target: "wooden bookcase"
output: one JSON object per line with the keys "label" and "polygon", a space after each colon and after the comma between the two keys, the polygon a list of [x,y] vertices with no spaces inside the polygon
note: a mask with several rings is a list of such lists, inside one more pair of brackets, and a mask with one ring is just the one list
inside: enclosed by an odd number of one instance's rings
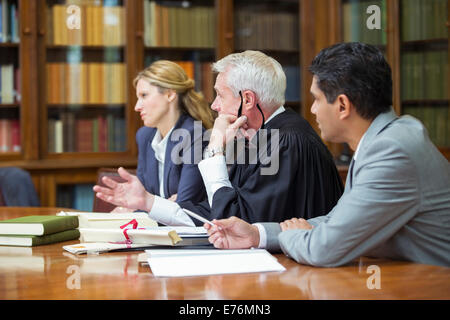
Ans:
{"label": "wooden bookcase", "polygon": [[[0,152],[0,167],[17,166],[28,170],[31,174],[43,206],[54,206],[58,204],[58,191],[61,186],[77,184],[92,184],[96,182],[98,168],[123,166],[129,168],[135,168],[137,164],[137,147],[135,141],[135,133],[142,124],[134,109],[136,101],[135,90],[132,83],[135,75],[153,60],[159,58],[181,61],[190,61],[197,76],[205,64],[221,58],[231,53],[247,49],[258,49],[274,57],[285,66],[291,66],[299,70],[294,76],[297,82],[291,92],[297,88],[298,95],[287,99],[286,105],[299,111],[318,132],[314,116],[310,111],[312,98],[309,92],[312,78],[307,68],[314,57],[322,48],[344,40],[345,8],[347,0],[263,0],[259,1],[241,0],[182,1],[178,0],[158,1],[166,13],[165,24],[161,23],[163,35],[149,40],[149,32],[157,32],[145,21],[149,14],[149,0],[6,0],[17,5],[19,21],[18,34],[20,39],[18,43],[0,43],[0,48],[1,64],[13,64],[19,71],[21,100],[10,103],[0,104],[0,118],[14,118],[20,121],[20,152]],[[89,4],[101,5],[100,10],[106,5],[120,7],[123,12],[122,23],[123,43],[81,42],[71,46],[69,42],[48,41],[55,38],[55,31],[51,28],[53,16],[52,6],[66,4],[78,5]],[[69,62],[77,65],[115,62],[123,64],[124,74],[122,83],[124,100],[112,103],[108,100],[92,101],[84,99],[75,101],[65,97],[60,101],[54,99],[55,77],[47,65],[60,62],[66,67]],[[122,117],[124,122],[124,146],[121,150],[96,148],[88,152],[70,148],[55,149],[48,132],[54,132],[52,121],[61,120],[61,115],[67,113],[98,120],[111,114]],[[438,44],[448,52],[448,37],[432,40],[421,39],[411,42],[402,40],[402,0],[387,0],[385,4],[385,18],[383,23],[384,43],[379,43],[393,69],[394,95],[394,106],[398,113],[403,113],[410,106],[424,102],[402,99],[402,59],[411,46],[420,51]],[[187,37],[186,29],[183,24],[195,23],[193,16],[185,15],[186,10],[195,11],[197,7],[204,13],[202,25],[208,25],[214,40],[204,43],[197,39],[191,39],[191,43],[181,40],[180,33]],[[427,99],[427,105],[448,105],[448,99]],[[342,145],[329,143],[329,148],[336,157],[341,151]],[[205,76],[196,79],[198,88],[204,89]],[[288,36],[291,41],[276,43],[274,37],[279,41]],[[441,148],[442,152],[449,158],[449,148]],[[174,19],[178,22],[174,25],[167,24]],[[81,10],[82,20],[87,13]],[[106,28],[104,19],[101,27]]]}
{"label": "wooden bookcase", "polygon": [[[337,35],[336,42],[345,41],[367,41],[378,46],[385,54],[391,66],[393,75],[393,105],[398,115],[410,114],[422,121],[428,130],[430,137],[447,159],[450,159],[450,110],[449,97],[450,87],[448,67],[450,63],[449,54],[448,20],[450,7],[448,0],[427,1],[423,0],[406,1],[402,0],[355,1],[351,0],[338,0],[334,15],[338,18],[334,27],[340,27],[341,33]],[[381,10],[382,29],[366,31],[365,22],[352,17],[352,13],[359,12],[362,16],[369,5],[377,5]],[[371,14],[366,14],[366,19]]]}

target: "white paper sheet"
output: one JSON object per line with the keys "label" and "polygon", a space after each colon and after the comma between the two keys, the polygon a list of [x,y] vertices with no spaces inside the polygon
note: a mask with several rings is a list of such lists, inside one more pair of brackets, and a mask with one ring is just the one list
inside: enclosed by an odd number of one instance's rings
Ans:
{"label": "white paper sheet", "polygon": [[148,257],[148,262],[153,274],[157,277],[170,277],[195,276],[221,274],[246,273],[278,271],[285,271],[285,268],[269,253],[263,249],[233,250],[219,250],[213,249],[211,250],[146,250]]}

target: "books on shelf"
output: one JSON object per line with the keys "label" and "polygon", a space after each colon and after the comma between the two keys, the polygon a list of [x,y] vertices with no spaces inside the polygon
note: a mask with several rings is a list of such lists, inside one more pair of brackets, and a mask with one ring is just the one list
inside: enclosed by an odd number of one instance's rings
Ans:
{"label": "books on shelf", "polygon": [[22,217],[0,221],[0,245],[25,246],[34,246],[47,244],[77,239],[80,235],[79,230],[75,229],[78,227],[78,218],[71,216],[25,216]]}
{"label": "books on shelf", "polygon": [[216,40],[215,27],[215,12],[214,7],[200,6],[186,7],[182,7],[182,2],[172,2],[170,6],[163,2],[144,0],[144,42],[146,46],[203,48],[214,48]]}
{"label": "books on shelf", "polygon": [[17,43],[20,41],[19,36],[19,24],[17,2],[13,2],[6,0],[0,0],[0,43]]}
{"label": "books on shelf", "polygon": [[47,102],[50,104],[124,104],[126,101],[126,68],[124,63],[47,63]]}
{"label": "books on shelf", "polygon": [[3,65],[0,65],[0,104],[11,104],[15,103],[20,102],[21,98],[20,87],[20,73],[19,69],[14,69],[14,64],[7,64]]}
{"label": "books on shelf", "polygon": [[52,31],[48,36],[48,43],[52,45],[59,45],[64,46],[71,45],[94,46],[123,46],[125,43],[125,19],[124,8],[120,6],[98,6],[94,0],[76,4],[80,7],[80,29],[73,28],[73,29],[67,27],[67,20],[70,14],[66,13],[71,1],[67,1],[67,4],[56,4],[47,8],[47,17],[48,29]]}
{"label": "books on shelf", "polygon": [[253,7],[245,7],[235,11],[234,17],[236,34],[235,43],[236,49],[241,50],[248,49],[261,50],[298,51],[299,45],[299,21],[297,12],[263,12],[255,10]]}
{"label": "books on shelf", "polygon": [[448,4],[447,0],[435,0],[431,1],[423,0],[401,0],[401,35],[402,41],[410,41],[430,39],[440,39],[448,37],[448,30],[446,24],[447,20]]}
{"label": "books on shelf", "polygon": [[101,115],[94,118],[76,118],[75,114],[71,112],[61,113],[60,119],[49,118],[48,123],[48,152],[52,153],[71,152],[118,152],[125,151],[126,147],[126,136],[125,119],[109,114],[105,116]]}
{"label": "books on shelf", "polygon": [[407,51],[402,54],[401,61],[401,82],[402,100],[432,99],[435,100],[444,100],[449,98],[448,91],[448,54],[447,50],[427,50],[425,51]]}
{"label": "books on shelf", "polygon": [[[386,0],[368,1],[361,1],[349,0],[342,3],[342,33],[344,42],[351,42],[356,41],[376,45],[386,45],[387,39],[385,29],[387,28],[386,19],[387,15],[386,4]],[[381,29],[369,29],[367,26],[367,19],[374,13],[367,13],[367,8],[372,5],[377,5],[380,9],[381,16],[380,19]]]}
{"label": "books on shelf", "polygon": [[0,119],[0,152],[20,152],[21,150],[20,125],[20,121],[17,119]]}
{"label": "books on shelf", "polygon": [[93,205],[94,193],[92,189],[93,185],[91,184],[77,184],[73,185],[59,185],[57,189],[57,206],[61,207],[72,208],[78,210],[88,211],[92,210]]}
{"label": "books on shelf", "polygon": [[286,90],[285,97],[286,101],[291,102],[296,102],[300,101],[300,70],[299,66],[295,66],[287,65],[288,66],[283,66],[283,69],[285,73],[286,77]]}

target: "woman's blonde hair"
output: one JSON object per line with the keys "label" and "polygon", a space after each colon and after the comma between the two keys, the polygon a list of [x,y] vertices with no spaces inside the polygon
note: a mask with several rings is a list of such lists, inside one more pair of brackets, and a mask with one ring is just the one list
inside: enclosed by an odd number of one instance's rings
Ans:
{"label": "woman's blonde hair", "polygon": [[189,78],[183,68],[179,65],[171,61],[165,60],[159,60],[154,62],[148,67],[140,72],[134,80],[133,84],[136,87],[138,81],[142,79],[146,80],[152,85],[157,86],[161,93],[168,89],[172,89],[178,94],[179,102],[179,106],[181,110],[187,113],[193,118],[202,122],[203,126],[207,129],[212,128],[214,120],[208,103],[204,98],[203,94],[194,90],[195,82],[194,80]]}

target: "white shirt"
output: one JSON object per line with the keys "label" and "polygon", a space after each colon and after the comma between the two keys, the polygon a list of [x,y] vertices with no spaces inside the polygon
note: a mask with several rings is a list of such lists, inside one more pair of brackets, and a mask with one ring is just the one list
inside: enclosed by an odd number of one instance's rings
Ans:
{"label": "white shirt", "polygon": [[151,144],[151,146],[155,153],[155,157],[158,163],[158,172],[160,195],[161,197],[166,198],[164,191],[164,170],[165,156],[167,145],[168,139],[173,129],[173,127],[163,139],[159,130],[157,130]]}
{"label": "white shirt", "polygon": [[357,147],[353,156],[354,161],[356,161],[359,150],[360,147],[362,143],[366,133],[364,133],[364,134],[361,138],[359,142]]}
{"label": "white shirt", "polygon": [[[222,187],[232,187],[228,174],[225,158],[225,156],[216,156],[200,161],[198,167],[203,179],[207,193],[209,205],[212,205],[212,200],[215,192]],[[149,213],[149,217],[165,225],[195,225],[191,219],[182,209],[177,203],[155,196],[153,207]],[[285,111],[285,107],[281,106],[264,122],[266,124],[277,115]],[[260,229],[264,228],[258,227]]]}

